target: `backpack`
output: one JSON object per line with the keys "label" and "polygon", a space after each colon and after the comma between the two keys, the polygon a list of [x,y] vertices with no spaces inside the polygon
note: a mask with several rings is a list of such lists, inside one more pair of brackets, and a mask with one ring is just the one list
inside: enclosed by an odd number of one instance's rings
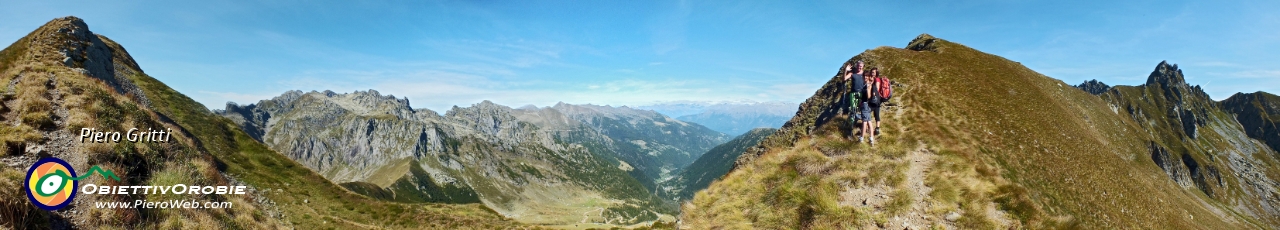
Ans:
{"label": "backpack", "polygon": [[892,97],[892,93],[891,82],[886,78],[880,77],[882,78],[877,79],[878,87],[878,93],[882,100],[887,102]]}
{"label": "backpack", "polygon": [[881,87],[879,87],[880,83],[883,80],[880,78],[869,78],[867,82],[867,86],[869,91],[870,91],[870,95],[868,95],[868,102],[872,104],[876,104],[877,105],[884,101],[886,101],[880,96],[883,95],[879,92]]}

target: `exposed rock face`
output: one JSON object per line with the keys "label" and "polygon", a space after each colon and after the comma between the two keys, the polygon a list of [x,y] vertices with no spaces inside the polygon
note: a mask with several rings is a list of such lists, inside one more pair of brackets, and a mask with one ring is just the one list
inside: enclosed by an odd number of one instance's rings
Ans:
{"label": "exposed rock face", "polygon": [[1234,114],[1236,119],[1242,126],[1249,137],[1260,140],[1264,142],[1273,149],[1280,149],[1280,97],[1266,92],[1256,92],[1254,93],[1238,93],[1225,100],[1220,102],[1220,107]]}
{"label": "exposed rock face", "polygon": [[[1266,141],[1265,130],[1269,130],[1264,103],[1253,103],[1264,99],[1238,94],[1232,99],[1219,103],[1212,101],[1200,87],[1187,84],[1181,70],[1176,66],[1162,61],[1149,76],[1146,84],[1139,86],[1117,86],[1100,95],[1106,101],[1118,107],[1123,107],[1129,117],[1151,134],[1153,141],[1150,145],[1152,159],[1175,183],[1184,188],[1196,188],[1208,196],[1241,207],[1237,210],[1256,217],[1280,214],[1280,198],[1270,198],[1280,186],[1280,180],[1266,176],[1257,165],[1265,165],[1269,161],[1258,157],[1272,158],[1277,155],[1273,149],[1262,143],[1256,143],[1253,139]],[[1239,191],[1259,203],[1243,204],[1231,200],[1231,191]],[[1225,177],[1238,179],[1240,184],[1231,184]]]}
{"label": "exposed rock face", "polygon": [[1169,150],[1153,142],[1151,144],[1151,158],[1173,181],[1182,187],[1187,188],[1196,187],[1207,194],[1212,195],[1215,190],[1214,188],[1224,186],[1221,176],[1216,167],[1212,165],[1203,165],[1199,162],[1189,153],[1184,153],[1175,155],[1171,154]]}
{"label": "exposed rock face", "polygon": [[943,46],[937,46],[933,44],[941,40],[928,34],[920,34],[910,42],[909,41],[908,45],[904,48],[908,50],[919,51],[938,51]]}
{"label": "exposed rock face", "polygon": [[1190,179],[1185,167],[1182,167],[1181,160],[1180,158],[1176,158],[1169,153],[1168,149],[1160,146],[1154,142],[1152,142],[1150,147],[1151,151],[1151,157],[1154,162],[1158,166],[1172,179],[1178,184],[1184,187],[1188,187],[1192,185]]}
{"label": "exposed rock face", "polygon": [[[1186,83],[1180,69],[1175,66],[1162,61],[1149,76],[1146,84],[1140,86],[1142,95],[1133,95],[1141,98],[1150,97],[1147,101],[1136,102],[1129,100],[1121,100],[1116,103],[1125,108],[1137,120],[1150,120],[1178,128],[1177,132],[1190,139],[1195,139],[1197,135],[1197,128],[1206,124],[1206,119],[1209,115],[1208,108],[1216,108],[1215,104],[1199,86],[1191,86]],[[1125,98],[1124,91],[1110,90],[1115,95],[1103,98]],[[1167,117],[1155,117],[1154,114],[1163,114]],[[1150,111],[1154,109],[1160,109],[1165,111]]]}
{"label": "exposed rock face", "polygon": [[[114,88],[117,92],[135,97],[144,105],[150,104],[144,93],[127,77],[141,70],[127,52],[121,46],[117,52],[113,52],[106,42],[115,43],[110,40],[92,33],[82,19],[75,17],[69,16],[53,20],[51,23],[63,24],[54,33],[47,36],[66,38],[64,39],[41,39],[36,41],[40,43],[54,43],[46,45],[57,48],[59,53],[64,56],[62,63],[68,67],[102,80]],[[121,59],[118,63],[115,59]]]}
{"label": "exposed rock face", "polygon": [[[252,135],[259,133],[264,135],[254,137],[285,154],[327,176],[336,183],[364,180],[372,175],[377,166],[388,165],[390,161],[412,157],[413,151],[389,151],[397,148],[408,147],[409,149],[434,147],[425,151],[440,151],[440,138],[426,138],[411,146],[400,146],[399,140],[409,137],[417,141],[419,136],[432,136],[436,127],[430,124],[405,123],[397,119],[397,115],[410,117],[417,116],[407,106],[407,101],[381,96],[376,91],[344,95],[338,95],[331,92],[304,94],[300,91],[291,91],[268,102],[244,106],[229,104],[224,115],[238,122],[246,122],[240,125]],[[273,116],[285,115],[287,119],[274,119],[277,123],[271,123]],[[346,154],[325,154],[338,151]],[[307,127],[323,127],[323,129],[311,129]],[[346,120],[340,118],[356,118]]]}
{"label": "exposed rock face", "polygon": [[[575,209],[556,196],[587,197],[597,194],[619,201],[617,205],[603,205],[608,211],[600,215],[638,221],[651,220],[655,213],[668,213],[672,210],[650,193],[659,178],[687,164],[707,149],[724,141],[724,135],[695,124],[686,123],[649,111],[601,106],[558,104],[554,107],[514,109],[486,101],[467,107],[454,107],[442,115],[426,109],[412,109],[407,100],[370,90],[347,93],[290,91],[278,97],[243,106],[230,103],[220,114],[237,122],[256,139],[350,189],[384,199],[423,202],[466,202],[478,195],[478,200],[506,215],[519,218],[540,219],[551,209]],[[620,165],[635,167],[630,172]],[[639,210],[623,210],[634,205]]]}
{"label": "exposed rock face", "polygon": [[1098,95],[1104,93],[1110,89],[1110,86],[1095,79],[1095,80],[1086,81],[1080,84],[1075,86],[1075,87],[1080,89],[1091,94]]}

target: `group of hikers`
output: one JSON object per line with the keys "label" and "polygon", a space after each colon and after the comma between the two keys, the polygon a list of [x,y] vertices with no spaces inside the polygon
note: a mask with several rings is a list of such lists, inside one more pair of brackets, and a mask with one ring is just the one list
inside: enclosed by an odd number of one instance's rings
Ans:
{"label": "group of hikers", "polygon": [[891,81],[880,75],[878,68],[873,67],[864,74],[864,62],[859,60],[853,63],[846,63],[841,70],[846,91],[848,95],[848,107],[852,126],[849,138],[857,137],[857,142],[862,143],[865,137],[872,147],[875,143],[875,136],[880,134],[880,109],[892,96]]}

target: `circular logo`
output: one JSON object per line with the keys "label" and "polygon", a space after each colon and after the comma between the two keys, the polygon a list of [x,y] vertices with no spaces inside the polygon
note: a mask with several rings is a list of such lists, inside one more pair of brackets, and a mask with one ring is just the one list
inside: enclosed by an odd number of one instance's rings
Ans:
{"label": "circular logo", "polygon": [[76,191],[78,188],[78,181],[71,179],[77,177],[76,173],[69,163],[57,158],[49,157],[38,160],[28,171],[25,183],[29,200],[35,205],[43,209],[51,211],[57,210],[69,205],[76,195]]}

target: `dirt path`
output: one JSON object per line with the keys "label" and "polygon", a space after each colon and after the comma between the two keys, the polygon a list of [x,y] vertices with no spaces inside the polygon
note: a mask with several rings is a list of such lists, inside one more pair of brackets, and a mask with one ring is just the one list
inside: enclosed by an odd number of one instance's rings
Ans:
{"label": "dirt path", "polygon": [[[906,177],[901,189],[906,190],[911,196],[911,206],[898,215],[887,218],[887,222],[879,225],[862,226],[866,228],[897,229],[926,229],[942,218],[926,216],[930,205],[927,198],[933,189],[926,185],[925,181],[928,174],[935,164],[935,155],[927,150],[925,146],[921,145],[899,160],[909,165],[904,173]],[[892,194],[899,189],[883,185],[867,186],[849,185],[841,195],[841,205],[866,208],[870,211],[878,213],[883,212],[885,208],[893,199]]]}
{"label": "dirt path", "polygon": [[583,213],[583,219],[579,222],[582,223],[588,223],[588,221],[591,216],[588,214],[591,212],[599,212],[598,215],[599,216],[603,216],[603,211],[606,209],[602,208],[596,208],[598,209],[590,210],[589,210]]}
{"label": "dirt path", "polygon": [[929,201],[926,200],[933,189],[926,185],[925,181],[929,172],[933,167],[935,163],[935,154],[929,151],[922,145],[916,149],[909,152],[904,159],[909,165],[906,174],[905,188],[911,195],[912,200],[910,208],[898,216],[892,217],[889,222],[885,227],[889,229],[926,229],[939,219],[938,217],[932,217],[928,216]]}

